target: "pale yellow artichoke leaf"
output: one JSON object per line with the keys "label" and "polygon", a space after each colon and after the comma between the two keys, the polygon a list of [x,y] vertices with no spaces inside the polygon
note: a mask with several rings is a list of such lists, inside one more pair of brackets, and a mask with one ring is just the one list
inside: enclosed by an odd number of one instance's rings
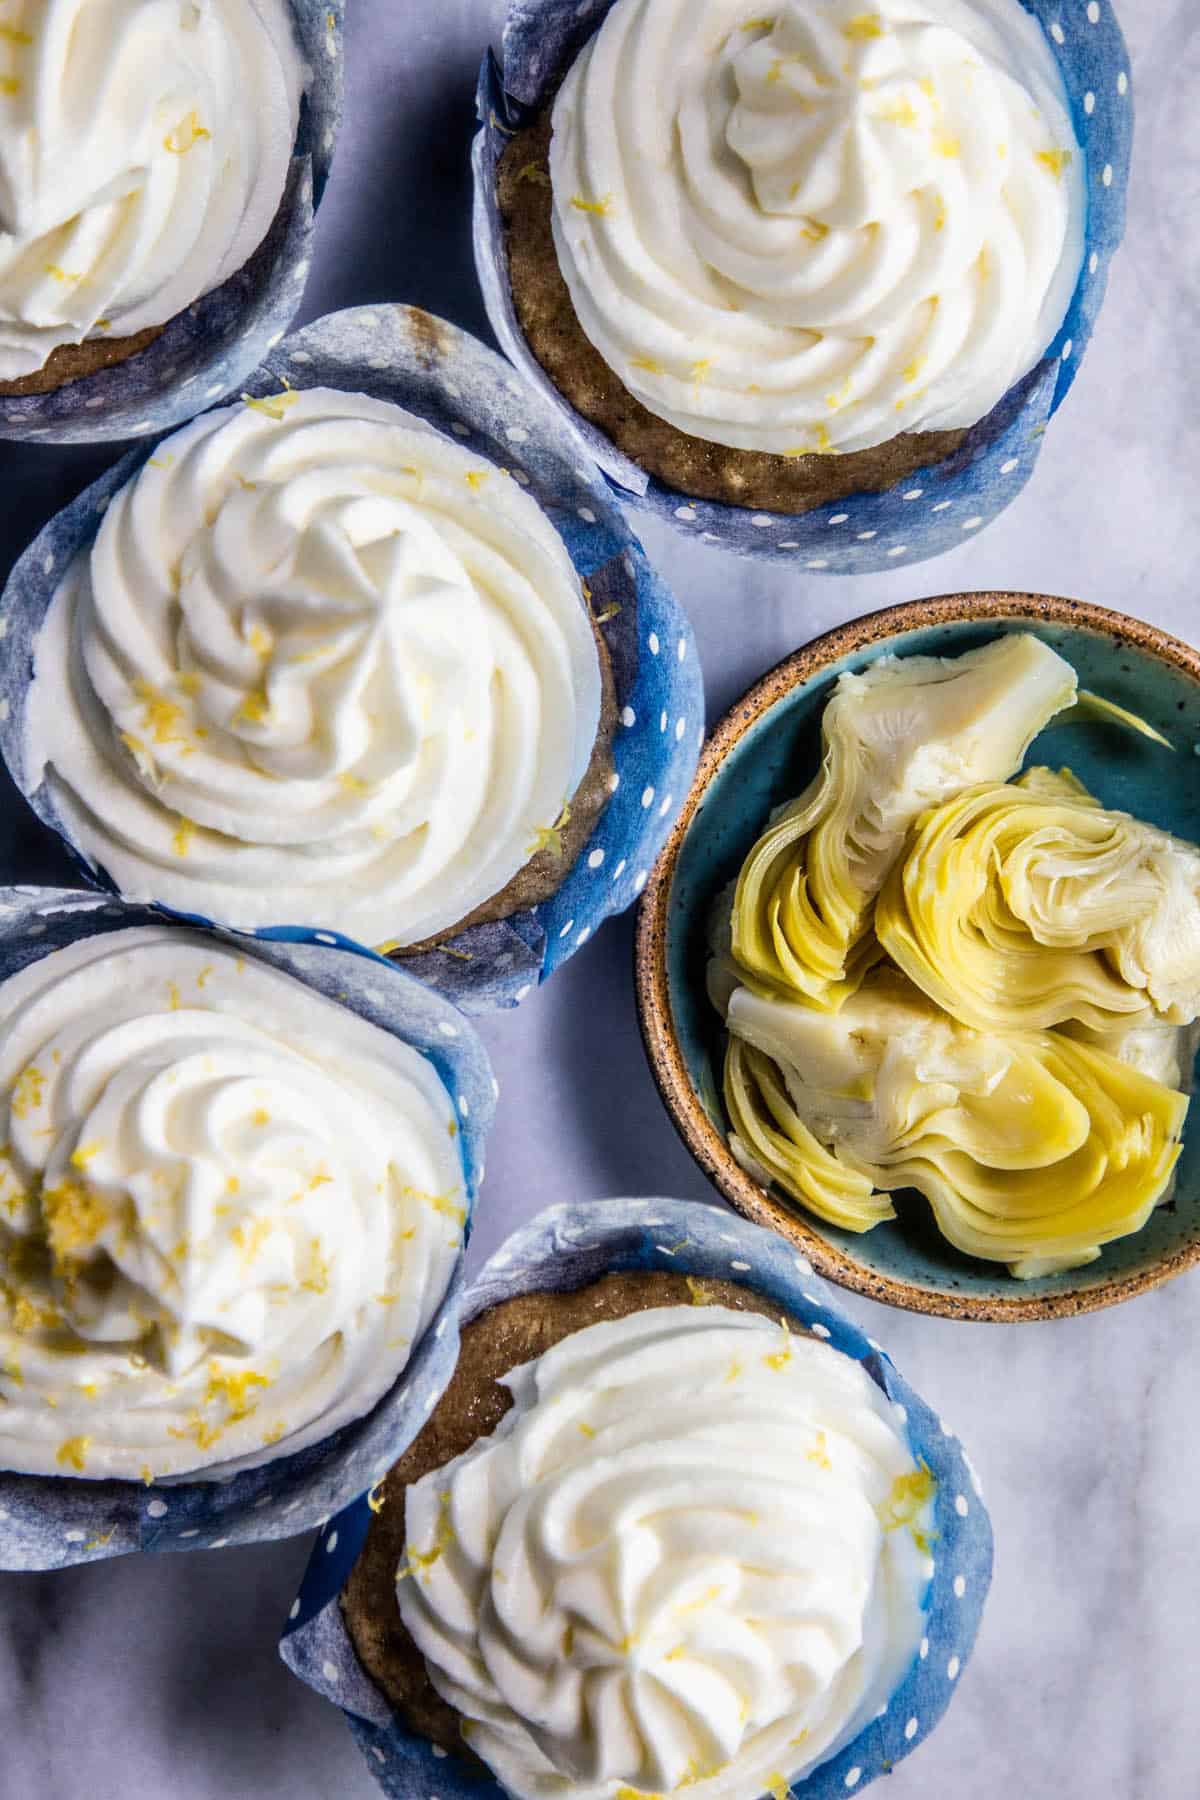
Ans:
{"label": "pale yellow artichoke leaf", "polygon": [[796,803],[774,818],[752,850],[740,874],[732,916],[732,950],[747,979],[760,988],[836,1010],[855,991],[879,954],[870,942],[871,908],[916,819],[929,807],[980,782],[1003,780],[1017,772],[1036,733],[1076,698],[1077,678],[1067,662],[1030,633],[1001,637],[956,658],[883,656],[862,673],[841,675],[821,721],[824,753],[820,774]]}

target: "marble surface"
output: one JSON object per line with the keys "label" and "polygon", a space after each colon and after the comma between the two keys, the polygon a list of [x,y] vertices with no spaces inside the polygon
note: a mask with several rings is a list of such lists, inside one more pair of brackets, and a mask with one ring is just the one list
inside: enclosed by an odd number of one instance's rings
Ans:
{"label": "marble surface", "polygon": [[[887,1800],[1194,1800],[1200,1756],[1196,1619],[1200,1612],[1192,1356],[1200,1357],[1200,1274],[1110,1313],[1075,1322],[1004,1328],[922,1320],[851,1300],[851,1308],[966,1440],[982,1473],[998,1536],[997,1576],[976,1659],[939,1734],[889,1779]],[[1200,639],[1194,568],[1200,531],[1200,225],[1200,20],[1194,0],[1126,0],[1121,9],[1134,56],[1140,131],[1129,237],[1094,347],[1027,492],[986,535],[919,569],[846,582],[743,565],[656,527],[643,534],[693,613],[714,717],[758,674],[816,631],[893,601],[969,587],[1030,588],[1084,596]],[[308,1551],[300,1540],[266,1549],[122,1561],[44,1577],[0,1577],[0,1800],[368,1800],[377,1790],[336,1714],[286,1675],[273,1646]],[[471,99],[480,49],[499,30],[501,0],[355,0],[349,11],[347,125],[321,221],[305,316],[357,301],[406,298],[481,330],[467,219]],[[484,1026],[505,1089],[473,1253],[479,1257],[536,1208],[557,1199],[649,1192],[701,1198],[706,1187],[664,1118],[643,1061],[630,989],[631,925],[613,923],[522,1009]],[[109,453],[0,446],[0,569],[39,523],[109,461]],[[59,862],[30,823],[21,875],[59,873]]]}

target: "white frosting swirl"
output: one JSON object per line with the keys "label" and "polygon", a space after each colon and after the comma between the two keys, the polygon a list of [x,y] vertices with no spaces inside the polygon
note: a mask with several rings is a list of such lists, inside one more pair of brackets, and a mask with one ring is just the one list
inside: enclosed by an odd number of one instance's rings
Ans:
{"label": "white frosting swirl", "polygon": [[36,1473],[145,1479],[259,1464],[313,1443],[367,1412],[396,1378],[446,1289],[461,1236],[465,1202],[452,1105],[431,1064],[407,1045],[271,967],[193,933],[159,926],[92,937],[45,956],[0,987],[0,1467]]}
{"label": "white frosting swirl", "polygon": [[31,767],[48,766],[59,811],[75,842],[131,896],[152,899],[241,928],[284,922],[340,931],[366,942],[416,943],[455,924],[503,889],[550,833],[589,764],[600,716],[600,662],[577,576],[557,532],[513,479],[392,404],[316,388],[203,416],[170,439],[110,505],[93,547],[77,559],[56,596],[39,640],[28,724]]}
{"label": "white frosting swirl", "polygon": [[781,0],[764,11],[751,0],[619,0],[574,65],[554,105],[551,168],[558,257],[583,329],[622,383],[651,411],[686,433],[735,448],[781,454],[857,451],[906,432],[968,426],[980,420],[1043,355],[1064,317],[1083,256],[1084,170],[1057,64],[1036,20],[1015,0]]}
{"label": "white frosting swirl", "polygon": [[283,192],[295,138],[303,73],[285,0],[15,0],[0,25],[0,380],[15,379],[39,370],[56,347],[95,336],[125,337],[167,321],[243,266],[266,234]]}
{"label": "white frosting swirl", "polygon": [[883,1394],[853,1359],[756,1314],[706,1306],[657,1308],[580,1331],[505,1379],[515,1403],[496,1433],[407,1491],[408,1562],[397,1581],[400,1612],[439,1692],[465,1718],[464,1735],[518,1800],[614,1800],[684,1791],[696,1800],[753,1800],[834,1754],[888,1701],[915,1655],[922,1627],[932,1477],[916,1466]]}

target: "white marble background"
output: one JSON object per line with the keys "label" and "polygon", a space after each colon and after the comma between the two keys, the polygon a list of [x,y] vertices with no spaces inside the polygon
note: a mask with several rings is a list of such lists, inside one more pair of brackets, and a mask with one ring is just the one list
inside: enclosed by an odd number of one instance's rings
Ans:
{"label": "white marble background", "polygon": [[[1195,1800],[1200,1791],[1200,1556],[1195,1374],[1200,1361],[1200,1274],[1110,1313],[1075,1322],[1005,1328],[926,1321],[854,1301],[852,1308],[968,1443],[982,1472],[999,1539],[996,1581],[976,1659],[940,1732],[889,1779],[887,1800]],[[713,718],[758,674],[815,632],[887,603],[965,587],[1027,588],[1084,596],[1200,639],[1195,573],[1200,529],[1200,7],[1197,0],[1120,0],[1133,55],[1140,128],[1130,234],[1094,347],[1027,492],[989,532],[933,565],[852,581],[760,570],[652,527],[645,535],[696,621]],[[0,1800],[369,1800],[377,1791],[337,1715],[285,1673],[273,1647],[308,1551],[301,1541],[263,1549],[119,1561],[50,1576],[0,1577]],[[497,39],[502,0],[351,0],[347,50],[348,118],[321,221],[306,316],[358,301],[408,299],[481,329],[469,247],[467,162],[475,72],[484,42]],[[613,923],[537,996],[485,1029],[504,1089],[474,1254],[491,1250],[517,1221],[555,1199],[649,1192],[701,1197],[706,1189],[663,1115],[641,1056],[630,982],[631,928]],[[0,447],[0,574],[30,531],[108,460],[105,454]]]}

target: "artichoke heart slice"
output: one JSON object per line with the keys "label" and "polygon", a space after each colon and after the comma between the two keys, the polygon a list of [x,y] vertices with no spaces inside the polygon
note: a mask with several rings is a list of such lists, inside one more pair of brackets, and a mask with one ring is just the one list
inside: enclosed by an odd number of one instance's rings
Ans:
{"label": "artichoke heart slice", "polygon": [[875,930],[883,950],[924,992],[958,1020],[979,1030],[1042,1029],[1074,1021],[1100,1033],[1158,1017],[1181,1026],[1200,1016],[1200,851],[1126,814],[1102,808],[1071,776],[1038,769],[1010,785],[982,785],[930,810],[920,821],[904,859],[893,868],[876,905]]}
{"label": "artichoke heart slice", "polygon": [[950,660],[928,656],[882,657],[861,674],[843,673],[822,718],[823,760],[820,772],[803,795],[777,815],[745,860],[733,907],[732,951],[747,981],[766,993],[803,996],[817,1005],[836,1010],[858,987],[880,954],[869,929],[873,904],[916,819],[927,809],[983,782],[1005,780],[1019,769],[1031,741],[1056,714],[1073,703],[1078,683],[1070,665],[1030,633],[1014,633]]}
{"label": "artichoke heart slice", "polygon": [[726,1102],[738,1146],[789,1195],[826,1222],[859,1232],[893,1215],[884,1195],[914,1187],[927,1198],[942,1234],[964,1254],[1005,1264],[1024,1278],[1094,1261],[1105,1243],[1138,1231],[1166,1193],[1178,1156],[1188,1097],[1101,1049],[1053,1032],[980,1033],[949,1018],[892,969],[879,968],[836,1014],[739,988],[729,1000]]}

